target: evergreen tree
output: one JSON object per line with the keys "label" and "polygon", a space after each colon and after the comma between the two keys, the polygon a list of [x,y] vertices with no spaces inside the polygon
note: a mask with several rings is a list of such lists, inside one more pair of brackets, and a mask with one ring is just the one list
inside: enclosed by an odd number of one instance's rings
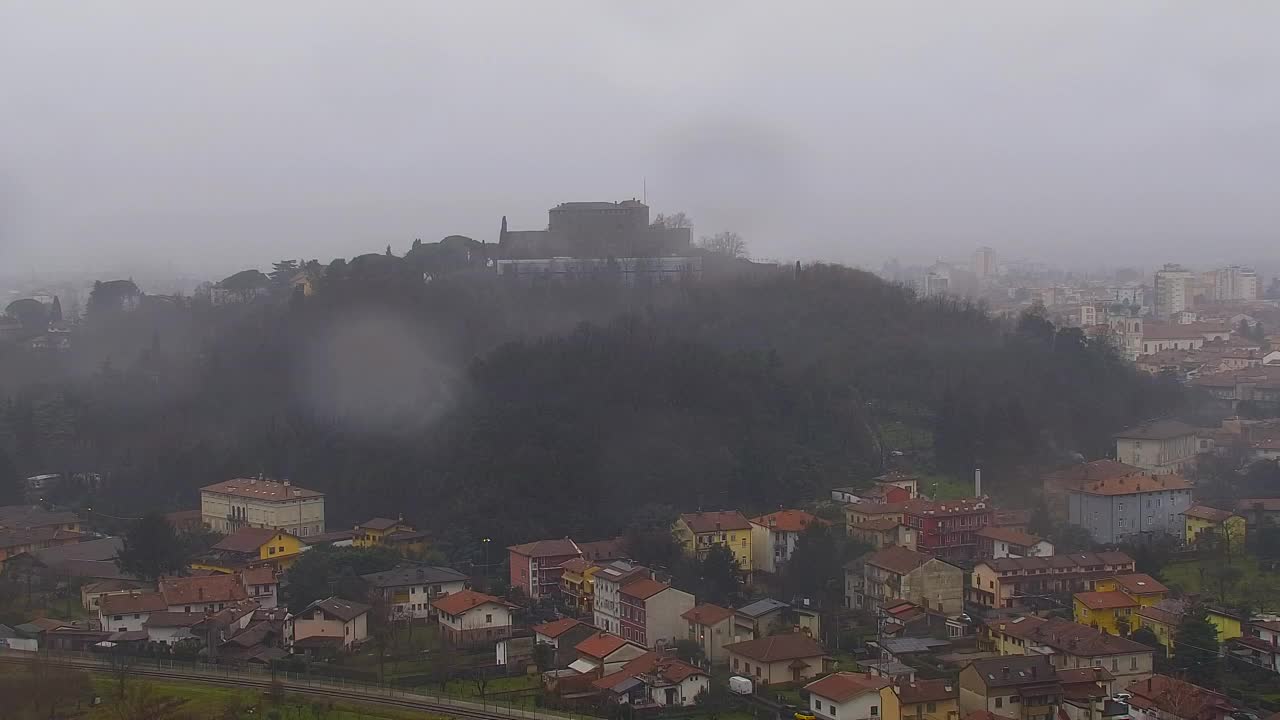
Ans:
{"label": "evergreen tree", "polygon": [[49,321],[52,323],[61,322],[63,319],[63,313],[60,300],[57,296],[54,296],[49,313]]}
{"label": "evergreen tree", "polygon": [[129,527],[123,538],[123,548],[119,551],[116,563],[122,571],[149,581],[154,581],[165,575],[174,574],[183,568],[187,561],[185,543],[180,540],[174,528],[162,514],[149,513]]}
{"label": "evergreen tree", "polygon": [[1208,620],[1207,608],[1200,604],[1196,604],[1187,610],[1175,632],[1171,664],[1173,668],[1185,674],[1188,681],[1205,686],[1212,687],[1218,672],[1219,654],[1219,644],[1216,627]]}

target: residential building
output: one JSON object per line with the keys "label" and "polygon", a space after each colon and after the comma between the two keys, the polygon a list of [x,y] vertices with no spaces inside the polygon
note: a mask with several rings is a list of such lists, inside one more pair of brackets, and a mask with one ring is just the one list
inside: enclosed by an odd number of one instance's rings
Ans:
{"label": "residential building", "polygon": [[465,574],[447,567],[420,565],[403,565],[386,571],[360,576],[372,590],[381,594],[390,619],[422,619],[436,616],[432,602],[447,595],[461,592],[465,589],[468,578]]}
{"label": "residential building", "polygon": [[544,644],[554,649],[552,668],[565,668],[579,656],[574,646],[598,632],[595,628],[588,624],[572,618],[564,618],[533,626],[535,644]]}
{"label": "residential building", "polygon": [[848,534],[852,536],[860,527],[879,521],[890,521],[901,524],[904,520],[905,501],[898,502],[862,502],[845,506],[846,525]]}
{"label": "residential building", "polygon": [[665,259],[687,254],[691,245],[691,232],[689,228],[653,227],[649,221],[649,206],[634,199],[617,202],[564,202],[549,210],[547,227],[543,230],[521,231],[508,230],[505,216],[502,221],[498,245],[499,256],[504,259]]}
{"label": "residential building", "polygon": [[1003,656],[1044,656],[1057,670],[1102,667],[1107,670],[1121,683],[1149,677],[1153,670],[1153,650],[1148,646],[1090,627],[1057,617],[1043,618],[1028,615],[993,619],[986,622],[979,639],[980,645]]}
{"label": "residential building", "polygon": [[641,577],[633,580],[622,586],[619,592],[621,633],[624,638],[647,648],[659,648],[671,644],[685,635],[686,623],[681,616],[695,606],[695,600],[693,595],[651,578]]}
{"label": "residential building", "polygon": [[129,579],[109,579],[89,582],[81,586],[80,591],[82,607],[92,615],[97,615],[102,598],[109,595],[127,595],[145,591],[149,585],[141,581]]}
{"label": "residential building", "polygon": [[1068,493],[1069,523],[1085,528],[1096,542],[1106,544],[1120,543],[1146,535],[1171,535],[1181,538],[1185,531],[1181,513],[1192,504],[1192,484],[1181,475],[1152,474],[1128,476],[1092,482]]}
{"label": "residential building", "polygon": [[1115,434],[1117,459],[1123,463],[1135,466],[1156,474],[1174,474],[1189,470],[1193,467],[1197,450],[1197,428],[1177,420],[1157,420],[1132,427]]}
{"label": "residential building", "polygon": [[1068,501],[1069,492],[1098,481],[1116,479],[1120,477],[1145,474],[1142,468],[1106,459],[1075,465],[1046,475],[1042,477],[1042,495],[1052,520],[1056,523],[1067,523],[1069,514]]}
{"label": "residential building", "polygon": [[681,514],[675,523],[673,530],[674,535],[687,554],[703,557],[710,548],[719,545],[728,548],[732,553],[741,571],[748,572],[754,569],[751,550],[751,523],[738,511],[716,511]]}
{"label": "residential building", "polygon": [[247,569],[240,574],[241,583],[249,599],[255,601],[262,609],[271,609],[277,607],[279,603],[279,579],[275,569],[270,566],[259,566]]}
{"label": "residential building", "polygon": [[1256,272],[1252,269],[1235,265],[1213,271],[1213,299],[1220,301],[1247,300],[1255,300],[1259,298],[1259,284]]}
{"label": "residential building", "polygon": [[591,617],[593,612],[594,590],[594,576],[600,569],[600,565],[584,558],[573,558],[561,564],[560,593],[563,604],[580,616]]}
{"label": "residential building", "polygon": [[287,531],[267,527],[239,527],[211,547],[209,551],[191,563],[192,569],[203,569],[226,573],[233,573],[255,565],[270,565],[281,570],[287,569],[307,546],[299,537]]}
{"label": "residential building", "polygon": [[781,510],[751,519],[751,554],[755,569],[767,572],[776,572],[789,560],[801,533],[812,525],[827,526],[829,522],[801,510]]}
{"label": "residential building", "polygon": [[1008,558],[978,561],[975,565],[971,582],[967,590],[969,600],[985,607],[1006,608],[1022,608],[1030,600],[1048,595],[1092,590],[1096,581],[1117,575],[1135,572],[1135,563],[1131,557],[1120,551],[1107,551],[1099,553],[1083,553],[1061,554],[1044,557]]}
{"label": "residential building", "polygon": [[581,551],[573,540],[566,537],[561,539],[542,540],[508,547],[510,583],[513,588],[518,588],[533,600],[554,597],[558,594],[563,563],[571,559],[581,557]]}
{"label": "residential building", "polygon": [[984,282],[994,280],[998,272],[995,252],[991,247],[984,246],[976,249],[972,256],[970,268],[980,281]]}
{"label": "residential building", "polygon": [[1184,542],[1188,545],[1196,545],[1204,541],[1215,543],[1227,542],[1232,553],[1242,549],[1246,538],[1247,526],[1245,518],[1234,512],[1213,508],[1205,505],[1197,504],[1186,509],[1182,514],[1184,521]]}
{"label": "residential building", "polygon": [[642,647],[610,633],[599,631],[573,646],[579,657],[568,666],[582,675],[592,675],[598,678],[618,671],[628,662],[644,655],[647,651]]}
{"label": "residential building", "polygon": [[1141,356],[1147,356],[1167,351],[1195,351],[1201,349],[1206,341],[1203,331],[1195,324],[1146,322],[1143,326],[1139,342]]}
{"label": "residential building", "polygon": [[1139,607],[1134,613],[1136,628],[1148,629],[1157,639],[1165,651],[1166,656],[1171,653],[1172,641],[1180,624],[1186,608],[1185,602],[1178,600],[1165,600],[1152,605]]}
{"label": "residential building", "polygon": [[8,506],[0,506],[0,531],[43,529],[58,530],[78,534],[83,532],[82,521],[76,513],[68,511],[47,510],[38,505],[12,505]]}
{"label": "residential building", "polygon": [[900,521],[891,517],[882,517],[849,527],[849,535],[854,539],[869,545],[874,549],[879,549],[891,546],[898,546],[913,550],[917,549],[916,539],[917,535],[915,531]]}
{"label": "residential building", "polygon": [[143,629],[147,634],[148,642],[161,643],[172,645],[185,640],[200,640],[199,636],[193,634],[192,628],[199,624],[204,618],[203,614],[161,611],[152,613],[143,624]]}
{"label": "residential building", "polygon": [[145,630],[144,625],[152,613],[167,611],[168,607],[163,596],[155,592],[138,592],[136,593],[107,595],[101,598],[98,611],[98,617],[101,628],[115,632],[139,632]]}
{"label": "residential building", "polygon": [[977,542],[976,557],[997,559],[1005,557],[1042,557],[1054,554],[1054,545],[1048,541],[1020,530],[990,526],[977,531]]}
{"label": "residential building", "polygon": [[789,612],[791,608],[790,604],[771,598],[761,598],[734,610],[733,629],[733,642],[759,638],[787,629]]}
{"label": "residential building", "polygon": [[846,565],[846,602],[848,606],[869,609],[883,607],[892,600],[903,600],[917,604],[926,609],[949,615],[963,613],[964,595],[964,570],[936,557],[899,547],[887,547],[869,554]]}
{"label": "residential building", "polygon": [[369,547],[384,546],[394,548],[404,556],[421,556],[426,547],[426,533],[417,531],[401,517],[395,520],[378,517],[362,523],[354,527],[353,547]]}
{"label": "residential building", "polygon": [[86,538],[81,533],[55,528],[43,527],[37,528],[0,530],[0,568],[8,558],[40,550],[78,543]]}
{"label": "residential building", "polygon": [[1168,318],[1190,308],[1192,301],[1192,285],[1195,279],[1195,274],[1178,264],[1165,264],[1161,270],[1155,271],[1153,291],[1155,296],[1154,311],[1155,315],[1160,318]]}
{"label": "residential building", "polygon": [[219,611],[232,604],[245,600],[248,596],[239,575],[220,575],[162,578],[159,582],[159,591],[166,603],[166,609],[171,612],[182,612],[209,613]]}
{"label": "residential building", "polygon": [[854,720],[876,718],[901,718],[899,700],[888,679],[874,676],[869,673],[835,672],[805,685],[804,690],[809,694],[809,708],[815,716],[829,720]]}
{"label": "residential building", "polygon": [[431,604],[436,612],[443,637],[449,644],[459,647],[469,647],[481,644],[491,644],[496,641],[510,636],[512,627],[511,614],[512,605],[502,599],[472,590],[463,590],[435,599]]}
{"label": "residential building", "polygon": [[973,557],[977,547],[977,532],[991,523],[992,509],[986,497],[936,502],[918,498],[904,503],[902,522],[915,531],[917,548],[921,552],[933,555],[945,560],[967,560]]}
{"label": "residential building", "polygon": [[351,648],[365,641],[368,636],[368,605],[335,597],[314,602],[297,615],[286,620],[286,636],[292,648],[309,650],[325,648]]}
{"label": "residential building", "polygon": [[699,694],[710,689],[710,677],[706,671],[673,657],[650,651],[624,664],[622,668],[593,682],[592,686],[614,702],[641,709],[648,708],[691,707],[695,705]]}
{"label": "residential building", "polygon": [[1276,498],[1245,498],[1236,502],[1236,513],[1245,518],[1247,527],[1256,530],[1270,524],[1280,525],[1280,497]]}
{"label": "residential building", "polygon": [[905,720],[959,720],[959,686],[956,681],[949,679],[916,679],[899,683],[894,687],[900,703],[900,717]]}
{"label": "residential building", "polygon": [[1115,692],[1115,678],[1103,668],[1058,669],[1058,675],[1063,691],[1060,717],[1065,714],[1065,720],[1097,720],[1111,718],[1118,720],[1128,714],[1128,706],[1112,698]]}
{"label": "residential building", "polygon": [[709,665],[719,665],[729,662],[724,649],[725,645],[739,640],[734,636],[734,610],[707,603],[702,603],[683,613],[681,617],[687,622],[687,638],[697,643],[701,650],[704,661]]}
{"label": "residential building", "polygon": [[601,540],[577,543],[582,554],[582,559],[592,563],[605,563],[610,561],[627,559],[629,555],[626,538],[621,536]]}
{"label": "residential building", "polygon": [[1139,603],[1124,592],[1116,591],[1091,591],[1073,594],[1073,617],[1076,623],[1098,629],[1111,634],[1118,635],[1126,634],[1134,622],[1133,614],[1139,607]]}
{"label": "residential building", "polygon": [[1262,668],[1274,673],[1280,673],[1280,622],[1259,620],[1248,623],[1244,634],[1227,642],[1227,654],[1232,657]]}
{"label": "residential building", "polygon": [[988,658],[973,661],[959,673],[959,705],[962,715],[978,712],[987,712],[999,717],[1020,720],[1054,720],[1061,702],[1062,688],[1055,668],[1042,656]]}
{"label": "residential building", "polygon": [[1226,696],[1203,687],[1163,675],[1157,675],[1129,684],[1124,690],[1131,695],[1128,703],[1132,720],[1225,720],[1232,717],[1239,708]]}
{"label": "residential building", "polygon": [[804,634],[793,633],[770,636],[725,645],[732,673],[752,678],[757,685],[796,682],[812,679],[829,671],[834,663],[819,643]]}
{"label": "residential building", "polygon": [[298,537],[304,538],[325,532],[325,497],[323,493],[292,485],[289,480],[273,481],[259,477],[232,479],[201,488],[201,518],[206,527],[225,534],[230,534],[242,527],[269,528],[287,531]]}
{"label": "residential building", "polygon": [[605,565],[594,573],[592,609],[593,624],[602,630],[620,636],[622,632],[622,604],[620,595],[623,586],[637,579],[652,577],[652,572],[646,567],[626,561],[615,561]]}
{"label": "residential building", "polygon": [[1123,573],[1110,578],[1099,580],[1095,583],[1095,590],[1101,592],[1123,592],[1132,598],[1140,606],[1149,606],[1157,604],[1165,599],[1169,589],[1150,575],[1142,573]]}

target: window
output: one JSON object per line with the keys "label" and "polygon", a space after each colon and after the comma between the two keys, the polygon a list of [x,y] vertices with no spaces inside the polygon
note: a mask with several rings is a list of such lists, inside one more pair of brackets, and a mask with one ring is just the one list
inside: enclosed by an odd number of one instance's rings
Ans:
{"label": "window", "polygon": [[113,617],[113,621],[117,621],[117,622],[122,620],[122,616],[118,615],[114,616]]}
{"label": "window", "polygon": [[879,707],[873,704],[870,708],[870,717],[877,717],[879,714]]}
{"label": "window", "polygon": [[1119,502],[1118,504],[1117,502],[1117,512],[1119,513],[1123,513],[1124,511],[1124,504],[1123,502]]}
{"label": "window", "polygon": [[1020,698],[1019,697],[1015,695],[1016,696],[1010,696],[1009,700],[1010,704],[1016,704],[1020,702]]}
{"label": "window", "polygon": [[832,702],[830,709],[830,713],[832,717],[836,717],[837,715],[837,709],[836,705]]}
{"label": "window", "polygon": [[995,707],[998,708],[1002,708],[1003,706],[1003,698],[999,697],[995,698]]}
{"label": "window", "polygon": [[1118,659],[1113,658],[1111,662],[1111,668],[1112,672],[1118,672]]}
{"label": "window", "polygon": [[274,546],[269,548],[269,555],[273,555],[276,554],[276,549]]}
{"label": "window", "polygon": [[1123,528],[1125,527],[1125,520],[1124,518],[1120,518],[1119,520],[1118,518],[1118,527]]}
{"label": "window", "polygon": [[485,619],[486,624],[490,624],[493,622],[493,618],[492,614],[486,614]]}
{"label": "window", "polygon": [[929,702],[926,706],[926,711],[931,713],[936,712],[936,702]]}
{"label": "window", "polygon": [[1130,659],[1130,670],[1138,670],[1138,657],[1133,655]]}

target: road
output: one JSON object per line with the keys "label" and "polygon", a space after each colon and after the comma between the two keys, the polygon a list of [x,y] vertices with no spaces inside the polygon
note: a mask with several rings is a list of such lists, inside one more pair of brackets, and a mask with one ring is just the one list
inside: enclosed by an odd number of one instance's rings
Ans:
{"label": "road", "polygon": [[[379,686],[337,681],[328,678],[306,677],[291,673],[277,673],[275,679],[287,692],[301,695],[419,711],[438,716],[479,720],[567,720],[568,716],[417,694]],[[223,667],[204,669],[164,660],[141,659],[138,664],[127,669],[130,676],[227,686],[245,689],[269,689],[273,682],[270,672]],[[0,663],[31,663],[37,658],[51,664],[109,673],[117,672],[108,659],[83,654],[57,653],[36,654],[18,651],[0,651]]]}

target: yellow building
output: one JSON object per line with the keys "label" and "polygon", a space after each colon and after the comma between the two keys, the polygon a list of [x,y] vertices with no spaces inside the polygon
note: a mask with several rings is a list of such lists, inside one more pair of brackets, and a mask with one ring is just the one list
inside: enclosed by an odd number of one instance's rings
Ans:
{"label": "yellow building", "polygon": [[1133,622],[1132,615],[1141,606],[1136,599],[1121,591],[1093,591],[1073,594],[1073,619],[1078,624],[1093,627],[1114,635],[1119,635],[1127,633]]}
{"label": "yellow building", "polygon": [[890,521],[903,523],[905,504],[900,502],[895,503],[858,503],[846,505],[845,510],[846,523],[850,535],[854,535],[858,528],[873,524],[886,524]]}
{"label": "yellow building", "polygon": [[1185,523],[1184,541],[1189,545],[1195,545],[1206,539],[1224,540],[1229,543],[1231,552],[1242,551],[1246,533],[1246,519],[1237,514],[1203,505],[1193,505],[1182,513]]}
{"label": "yellow building", "polygon": [[561,564],[560,588],[562,597],[567,605],[575,609],[578,613],[589,616],[593,612],[594,596],[594,583],[595,575],[601,568],[597,565],[581,558],[573,558]]}
{"label": "yellow building", "polygon": [[426,534],[416,530],[402,519],[394,520],[383,518],[374,518],[358,525],[354,529],[355,535],[351,544],[355,547],[364,548],[384,546],[392,548],[407,556],[420,556],[426,551]]}
{"label": "yellow building", "polygon": [[1174,638],[1182,618],[1181,604],[1174,602],[1175,607],[1166,607],[1162,605],[1141,607],[1133,614],[1133,630],[1144,629],[1151,631],[1165,651],[1166,656],[1170,654]]}
{"label": "yellow building", "polygon": [[1165,599],[1169,591],[1167,587],[1149,575],[1141,573],[1129,573],[1097,581],[1094,586],[1095,591],[1106,592],[1122,592],[1128,595],[1140,606],[1151,606],[1157,604]]}
{"label": "yellow building", "polygon": [[1247,619],[1230,611],[1218,608],[1209,608],[1207,614],[1207,620],[1217,628],[1219,642],[1223,642],[1243,636]]}
{"label": "yellow building", "polygon": [[920,679],[910,682],[905,682],[895,687],[900,701],[902,720],[956,720],[959,715],[959,687],[957,682],[949,679]]}
{"label": "yellow building", "polygon": [[213,546],[208,554],[190,563],[191,569],[203,569],[226,573],[237,572],[251,566],[270,565],[281,570],[287,569],[307,546],[299,537],[287,531],[264,528],[244,527],[229,535]]}
{"label": "yellow building", "polygon": [[751,522],[737,510],[681,514],[673,526],[673,533],[686,553],[702,557],[708,550],[717,545],[726,546],[733,554],[741,571],[749,571],[753,569],[751,550]]}

